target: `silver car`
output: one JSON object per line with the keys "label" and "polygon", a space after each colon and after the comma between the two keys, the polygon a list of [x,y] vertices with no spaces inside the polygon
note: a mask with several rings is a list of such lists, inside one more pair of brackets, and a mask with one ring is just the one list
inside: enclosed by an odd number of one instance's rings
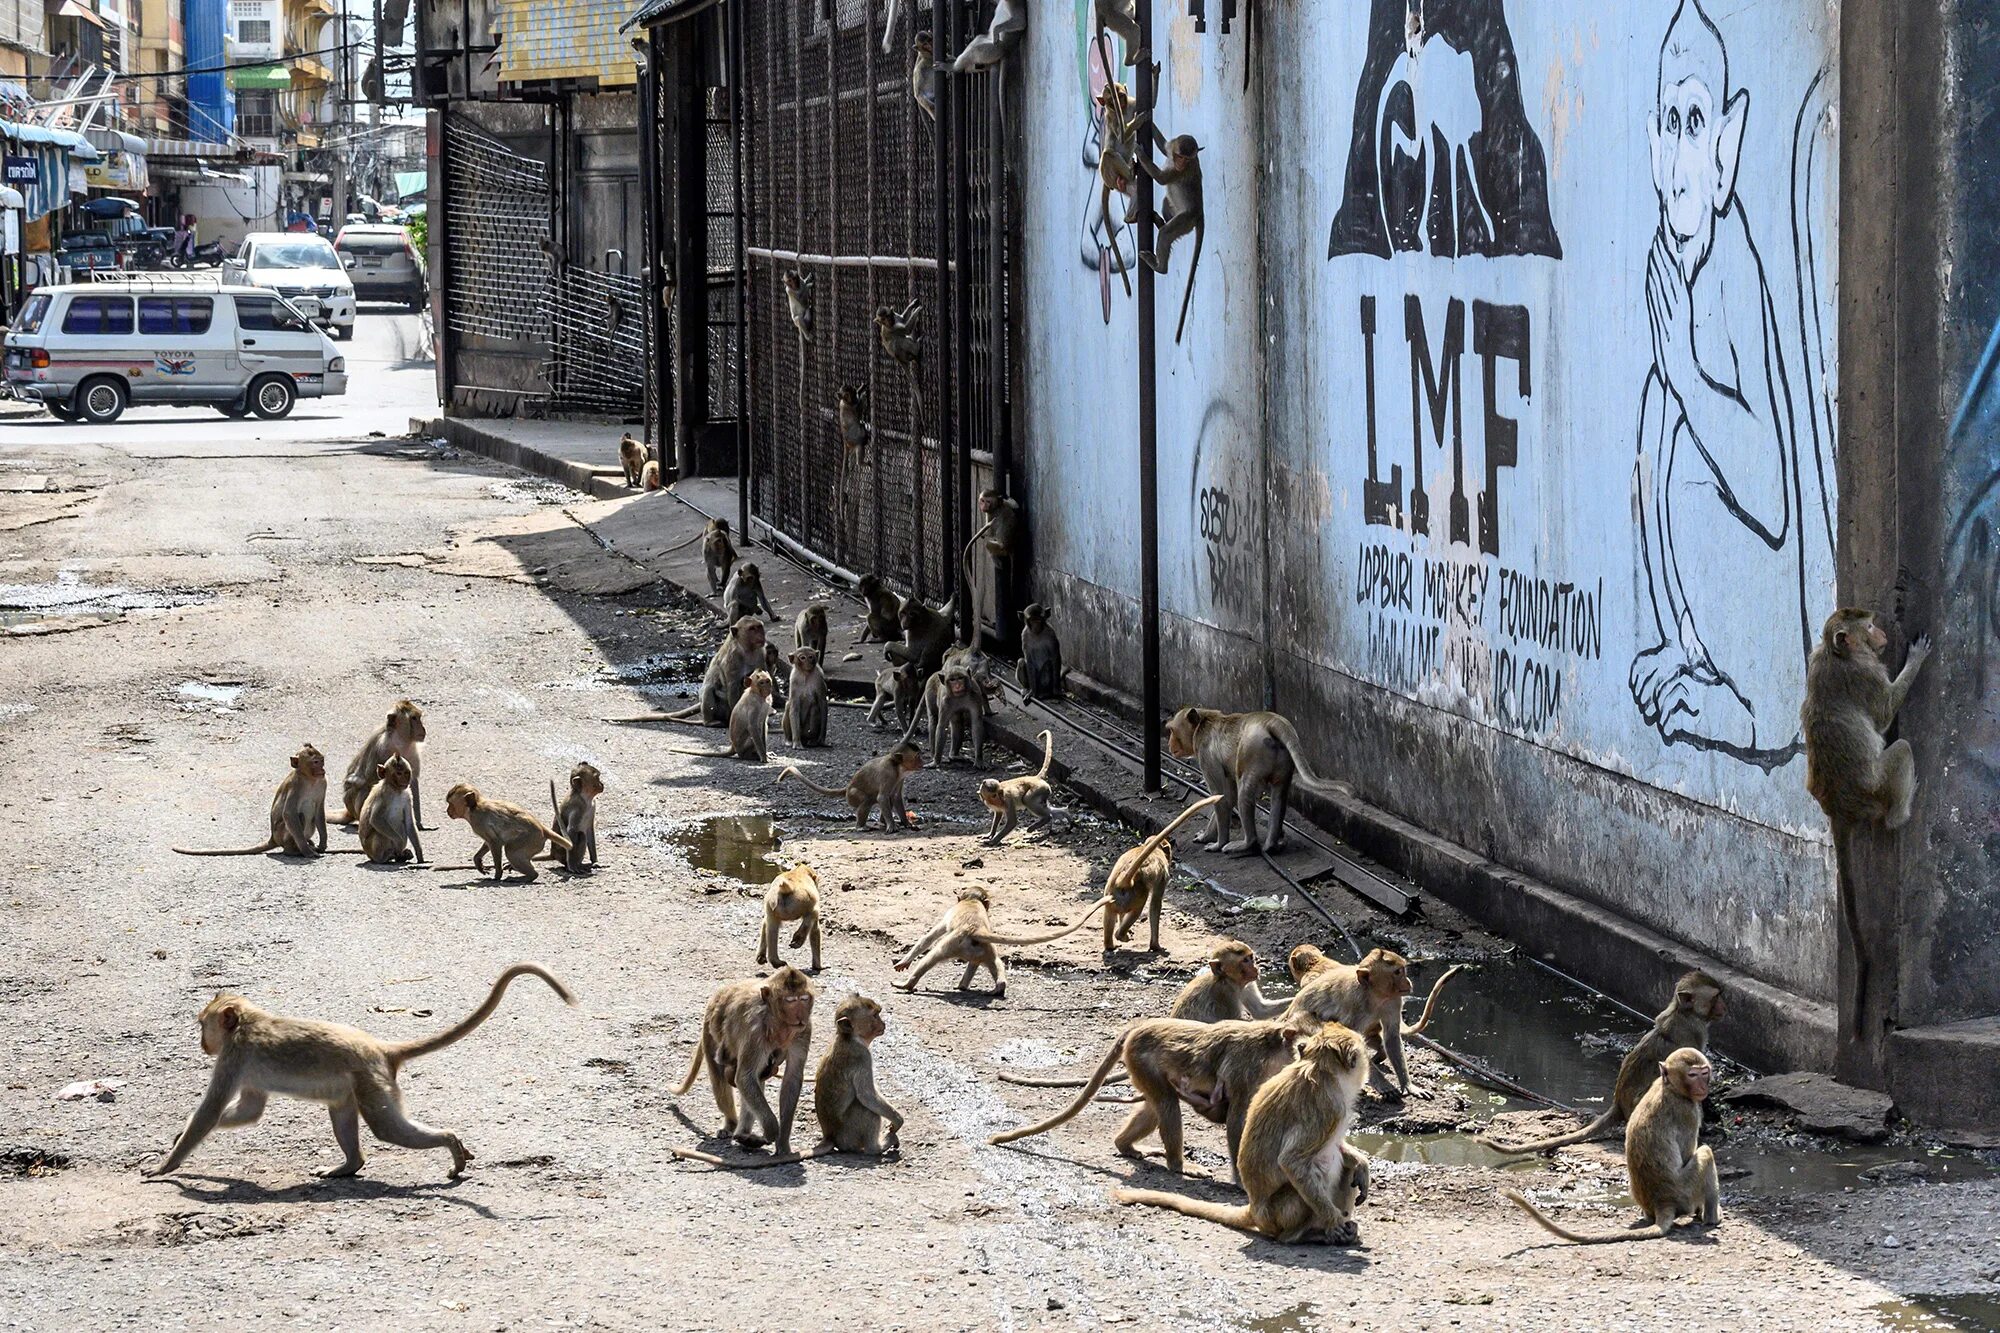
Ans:
{"label": "silver car", "polygon": [[420,312],[427,301],[427,283],[424,263],[406,231],[397,225],[351,224],[343,228],[334,240],[334,248],[346,264],[358,300],[391,301],[405,305],[412,312]]}

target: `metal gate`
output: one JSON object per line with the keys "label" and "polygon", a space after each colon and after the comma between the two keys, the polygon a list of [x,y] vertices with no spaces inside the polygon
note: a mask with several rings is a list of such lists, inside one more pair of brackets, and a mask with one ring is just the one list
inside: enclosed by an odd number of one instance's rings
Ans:
{"label": "metal gate", "polygon": [[552,357],[542,368],[553,408],[619,416],[642,413],[645,405],[648,330],[645,290],[639,277],[565,264],[557,272],[548,297],[552,338]]}
{"label": "metal gate", "polygon": [[[908,6],[884,54],[881,7],[868,0],[761,0],[741,6],[747,255],[748,395],[752,511],[774,528],[849,570],[878,573],[891,584],[936,601],[955,588],[952,511],[964,512],[967,460],[987,460],[1006,427],[1004,254],[994,206],[1000,182],[997,81],[991,76],[965,80],[967,155],[940,168],[938,125],[911,95],[912,36],[955,19],[970,33],[990,18],[990,0],[951,15],[945,2]],[[900,309],[917,300],[924,355],[914,375],[883,352],[874,321],[878,306]],[[844,459],[834,403],[842,386],[866,390],[871,437],[865,450]],[[813,320],[810,339],[793,327],[782,282],[794,272],[811,284]],[[945,276],[969,284],[969,319],[960,321],[941,293]],[[952,373],[962,367],[965,381],[954,395]],[[970,261],[954,273],[953,251]]]}
{"label": "metal gate", "polygon": [[539,161],[514,153],[456,109],[445,121],[444,137],[448,230],[446,253],[446,326],[454,333],[538,343],[546,341],[548,330],[550,199],[547,167]]}

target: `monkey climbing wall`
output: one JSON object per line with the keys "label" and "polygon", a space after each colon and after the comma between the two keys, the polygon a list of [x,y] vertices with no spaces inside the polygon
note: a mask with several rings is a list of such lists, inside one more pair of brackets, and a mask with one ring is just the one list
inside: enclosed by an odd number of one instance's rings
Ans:
{"label": "monkey climbing wall", "polygon": [[[955,480],[960,448],[985,463],[1004,424],[1004,249],[994,220],[999,165],[997,91],[989,81],[968,80],[967,156],[944,163],[949,216],[941,217],[938,125],[912,95],[913,37],[947,22],[950,14],[906,4],[885,41],[883,8],[863,0],[765,0],[743,7],[748,392],[753,514],[815,552],[854,572],[879,572],[891,585],[938,602],[952,595],[954,562],[944,493]],[[914,300],[922,356],[908,368],[885,353],[874,322],[879,307],[903,311]],[[843,386],[865,394],[866,443],[849,450],[836,423],[836,398]],[[971,318],[961,328],[939,295],[940,264],[971,287]],[[798,275],[810,310],[809,333],[795,327],[782,281]],[[969,267],[960,275],[951,265],[958,225],[969,231]],[[961,385],[952,379],[959,339],[968,342],[970,374]],[[966,4],[963,21],[967,32],[985,24],[991,5]]]}

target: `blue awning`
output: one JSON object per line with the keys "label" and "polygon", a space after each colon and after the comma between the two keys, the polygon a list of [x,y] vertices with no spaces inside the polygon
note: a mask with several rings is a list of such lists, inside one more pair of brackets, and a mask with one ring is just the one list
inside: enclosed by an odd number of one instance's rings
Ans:
{"label": "blue awning", "polygon": [[73,131],[46,127],[24,123],[0,120],[0,138],[12,139],[23,144],[52,144],[61,146],[73,157],[82,161],[93,161],[99,158],[98,150],[82,135]]}

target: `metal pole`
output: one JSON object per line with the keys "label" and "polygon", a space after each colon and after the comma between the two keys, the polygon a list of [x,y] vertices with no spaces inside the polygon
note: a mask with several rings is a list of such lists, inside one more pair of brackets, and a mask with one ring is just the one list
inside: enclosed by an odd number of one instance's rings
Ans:
{"label": "metal pole", "polygon": [[[1157,469],[1157,405],[1155,300],[1155,273],[1142,261],[1137,272],[1139,459],[1139,485],[1141,556],[1142,726],[1145,790],[1153,794],[1162,788]],[[1154,251],[1154,181],[1143,171],[1137,175],[1138,247],[1142,254]],[[1157,93],[1150,56],[1137,65],[1137,98],[1140,106],[1152,111]],[[1136,7],[1141,47],[1150,53],[1152,49],[1152,0],[1138,0]],[[1151,154],[1151,145],[1142,141],[1141,151]]]}
{"label": "metal pole", "polygon": [[[727,17],[729,88],[733,144],[736,334],[735,338],[736,422],[736,452],[738,492],[738,531],[746,544],[750,538],[750,448],[747,391],[747,265],[744,181],[745,130],[742,85],[744,66],[743,0],[730,5]],[[679,292],[677,302],[691,298],[689,292]]]}
{"label": "metal pole", "polygon": [[[963,282],[965,273],[951,273],[951,210],[950,148],[956,141],[955,130],[962,113],[962,77],[949,71],[949,60],[963,47],[963,0],[938,0],[934,14],[934,50],[939,66],[939,116],[934,139],[936,230],[934,238],[938,268],[938,297],[934,329],[939,336],[931,339],[936,373],[933,410],[939,453],[938,458],[941,552],[940,591],[957,588],[952,468],[945,451],[949,448],[952,386],[946,368],[942,334],[951,327],[953,282]],[[921,469],[923,435],[919,427],[916,454]],[[919,550],[917,589],[922,594],[922,554]]]}
{"label": "metal pole", "polygon": [[[971,362],[972,312],[970,119],[974,98],[969,74],[954,76],[953,163],[955,201],[952,211],[955,278],[953,405],[953,443],[955,450],[955,496],[953,542],[947,544],[946,556],[951,562],[951,584],[956,590],[958,638],[961,643],[972,643],[977,635],[971,585],[966,579],[957,544],[973,531],[971,515]],[[963,4],[955,4],[956,49],[963,49],[965,10]],[[988,85],[1002,76],[994,72],[985,77]]]}

